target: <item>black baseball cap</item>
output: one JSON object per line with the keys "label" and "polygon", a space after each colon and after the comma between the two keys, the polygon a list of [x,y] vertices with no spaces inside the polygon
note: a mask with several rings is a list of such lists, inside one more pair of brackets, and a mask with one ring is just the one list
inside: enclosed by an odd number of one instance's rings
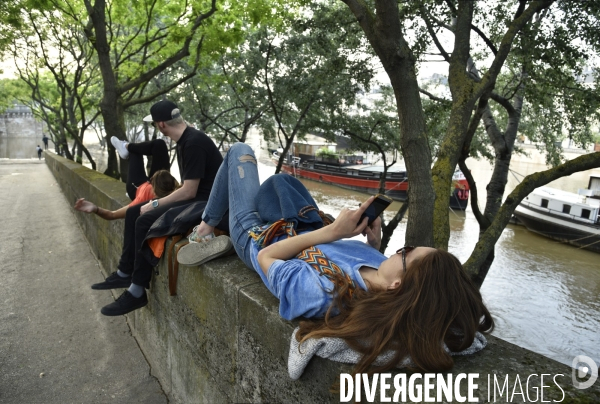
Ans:
{"label": "black baseball cap", "polygon": [[181,116],[180,111],[175,103],[167,100],[162,100],[152,105],[150,109],[150,115],[143,118],[143,121],[148,122],[166,122]]}

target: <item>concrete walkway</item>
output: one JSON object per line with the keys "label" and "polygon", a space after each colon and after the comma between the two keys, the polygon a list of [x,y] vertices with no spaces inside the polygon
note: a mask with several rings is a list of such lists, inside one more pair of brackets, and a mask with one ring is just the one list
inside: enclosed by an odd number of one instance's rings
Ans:
{"label": "concrete walkway", "polygon": [[150,375],[150,368],[131,333],[124,317],[105,317],[100,314],[100,308],[114,300],[110,291],[91,291],[90,284],[104,280],[98,264],[72,214],[71,201],[67,202],[43,160],[4,160],[0,161],[0,403],[164,403],[168,401],[156,379]]}

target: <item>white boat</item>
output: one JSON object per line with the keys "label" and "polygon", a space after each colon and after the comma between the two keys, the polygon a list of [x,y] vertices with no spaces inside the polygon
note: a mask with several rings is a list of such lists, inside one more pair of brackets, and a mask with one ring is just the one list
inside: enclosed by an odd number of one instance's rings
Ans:
{"label": "white boat", "polygon": [[600,253],[600,177],[590,176],[589,189],[581,190],[577,193],[569,192],[549,187],[541,187],[536,189],[523,200],[516,209],[514,214],[518,221],[526,226],[528,230],[541,234],[547,237]]}

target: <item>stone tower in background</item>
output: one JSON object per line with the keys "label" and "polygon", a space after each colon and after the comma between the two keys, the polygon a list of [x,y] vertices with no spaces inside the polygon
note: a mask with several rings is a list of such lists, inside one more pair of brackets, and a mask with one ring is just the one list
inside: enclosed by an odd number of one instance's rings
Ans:
{"label": "stone tower in background", "polygon": [[37,158],[36,146],[39,145],[44,148],[42,140],[43,132],[43,126],[42,122],[36,119],[28,106],[15,104],[13,107],[7,109],[3,114],[0,114],[0,158]]}

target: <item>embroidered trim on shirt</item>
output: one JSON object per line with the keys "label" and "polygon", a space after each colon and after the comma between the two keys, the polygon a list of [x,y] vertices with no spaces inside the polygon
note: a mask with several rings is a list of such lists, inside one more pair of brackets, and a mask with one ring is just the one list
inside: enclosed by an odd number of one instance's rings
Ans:
{"label": "embroidered trim on shirt", "polygon": [[321,250],[315,246],[311,246],[297,255],[296,258],[303,260],[316,270],[322,276],[324,276],[336,286],[344,286],[340,281],[340,276],[346,279],[349,284],[349,287],[347,293],[351,299],[356,288],[354,280],[337,265],[333,261],[329,260]]}
{"label": "embroidered trim on shirt", "polygon": [[[310,265],[314,269],[322,276],[324,276],[336,286],[344,286],[341,282],[341,278],[346,279],[349,285],[347,293],[351,299],[357,287],[354,280],[337,265],[333,261],[329,260],[321,250],[315,246],[311,246],[300,252],[296,257]],[[292,222],[287,222],[282,219],[277,221],[265,228],[256,226],[248,233],[252,237],[259,249],[266,247],[276,238],[285,235],[289,238],[297,235]]]}

